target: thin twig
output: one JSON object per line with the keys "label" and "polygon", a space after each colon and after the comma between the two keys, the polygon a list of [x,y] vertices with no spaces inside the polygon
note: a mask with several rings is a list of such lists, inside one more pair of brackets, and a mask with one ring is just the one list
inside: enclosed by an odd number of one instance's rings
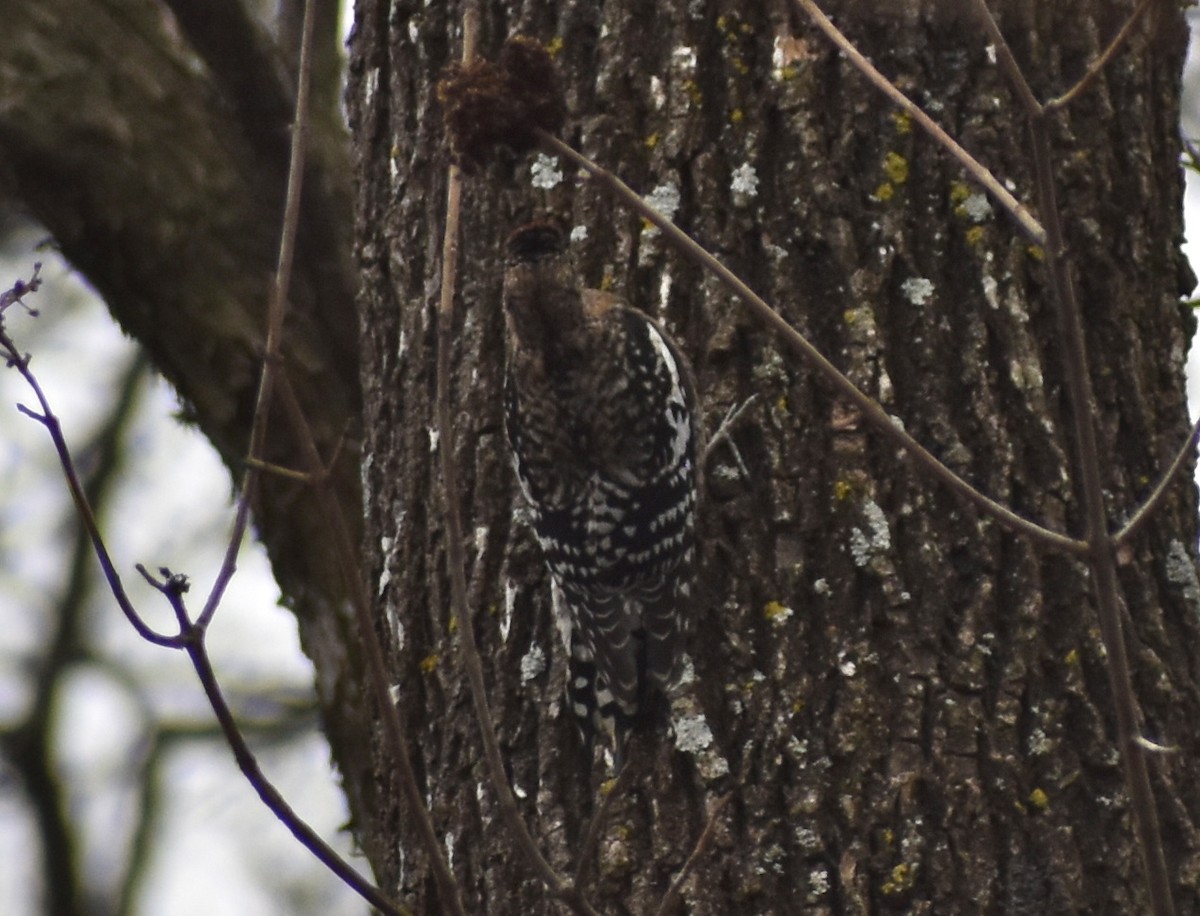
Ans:
{"label": "thin twig", "polygon": [[187,587],[183,579],[163,569],[164,579],[158,580],[139,565],[138,569],[148,583],[164,595],[185,627],[186,638],[184,646],[216,717],[225,740],[233,752],[237,764],[263,802],[288,829],[325,867],[374,907],[392,916],[411,916],[411,912],[392,901],[348,863],[313,830],[295,811],[265,775],[245,740],[225,699],[210,661],[204,640],[205,630],[197,624],[192,625],[182,596]]}
{"label": "thin twig", "polygon": [[[276,373],[282,366],[282,333],[298,228],[308,129],[312,34],[315,17],[313,0],[306,0],[301,36],[294,120],[291,136],[289,167],[276,273],[268,301],[266,334],[262,367],[247,455],[249,459],[261,459],[266,441]],[[236,569],[237,556],[249,521],[250,511],[257,487],[260,472],[252,462],[248,462],[243,477],[233,526],[224,558],[197,623],[200,627],[206,627],[218,607],[226,588]]]}
{"label": "thin twig", "polygon": [[324,517],[330,521],[333,542],[345,586],[351,595],[360,642],[366,658],[368,684],[377,704],[387,743],[399,771],[399,780],[419,835],[428,854],[442,905],[455,916],[465,916],[459,887],[454,878],[420,790],[404,738],[404,730],[391,697],[386,669],[353,545],[340,506],[324,484],[328,474],[286,372],[274,373],[283,364],[280,347],[297,231],[307,129],[315,2],[306,0],[297,78],[297,92],[285,210],[277,272],[268,309],[268,326],[262,376],[243,486],[234,530],[222,569],[198,623],[202,628],[210,618],[235,566],[238,544],[242,538],[259,472],[253,461],[261,458],[266,434],[270,401],[277,386],[281,390],[292,428],[314,478],[321,483],[314,489]]}
{"label": "thin twig", "polygon": [[[1089,551],[1085,557],[1091,572],[1116,721],[1118,747],[1134,817],[1134,824],[1154,916],[1170,916],[1175,912],[1161,838],[1156,805],[1143,750],[1139,744],[1139,711],[1131,680],[1122,619],[1121,595],[1113,540],[1109,536],[1095,423],[1094,399],[1081,312],[1072,279],[1058,207],[1047,111],[1030,93],[1017,90],[1025,105],[1031,133],[1036,189],[1047,240],[1045,247],[1057,316],[1071,420],[1069,428],[1074,441],[1079,493],[1082,503]],[[1025,80],[1011,55],[998,58],[1014,84],[1019,87]],[[985,3],[976,2],[985,21],[992,18]],[[999,32],[992,21],[988,32]]]}
{"label": "thin twig", "polygon": [[20,404],[18,410],[43,425],[50,436],[77,512],[91,542],[106,581],[119,607],[141,638],[153,644],[170,648],[181,648],[181,636],[170,636],[157,632],[144,621],[133,605],[126,592],[101,534],[93,511],[87,498],[57,417],[53,412],[39,383],[30,369],[28,357],[22,357],[7,333],[0,329],[0,344],[7,356],[8,362],[17,369],[33,392],[40,408],[40,413]]}
{"label": "thin twig", "polygon": [[1200,441],[1200,418],[1193,426],[1187,439],[1150,494],[1129,519],[1112,537],[1114,547],[1121,547],[1131,539],[1158,507],[1183,469],[1194,455],[1197,445]]}
{"label": "thin twig", "polygon": [[[449,168],[439,307],[436,379],[436,406],[446,534],[446,548],[451,601],[457,624],[461,662],[466,671],[489,774],[502,817],[527,862],[544,885],[577,913],[596,914],[580,892],[563,878],[543,856],[522,817],[508,780],[493,725],[482,668],[466,596],[464,539],[457,497],[459,491],[450,400],[451,376],[450,358],[459,252],[462,175],[457,164]],[[479,18],[477,3],[468,2],[464,15],[462,60],[467,64],[475,57]]]}
{"label": "thin twig", "polygon": [[733,796],[727,793],[715,803],[705,826],[692,851],[656,911],[656,916],[665,916],[681,896],[683,887],[701,858],[705,854],[714,834],[720,813]]}
{"label": "thin twig", "polygon": [[985,30],[996,51],[998,63],[1012,84],[1019,98],[1027,112],[1041,115],[1044,109],[1032,90],[1015,58],[1007,41],[990,11],[985,0],[974,0],[976,7]]}
{"label": "thin twig", "polygon": [[[308,111],[307,101],[311,67],[311,50],[315,2],[307,0],[302,31],[296,104],[284,228],[280,246],[279,265],[269,309],[267,346],[254,429],[234,536],[240,539],[258,472],[252,459],[260,459],[266,428],[265,413],[276,381],[293,431],[316,486],[315,493],[323,516],[327,519],[344,586],[350,594],[359,639],[367,664],[367,683],[377,705],[386,741],[398,770],[399,781],[418,834],[428,854],[442,907],[456,916],[465,916],[460,887],[455,880],[417,780],[396,704],[392,701],[388,676],[354,546],[340,504],[325,485],[329,475],[289,378],[283,371],[274,379],[275,362],[282,360],[278,354],[299,213],[299,195]],[[222,572],[231,575],[236,556],[236,544],[232,539]],[[211,608],[206,606],[205,614],[211,616]]]}
{"label": "thin twig", "polygon": [[626,765],[603,793],[602,798],[586,829],[575,860],[573,881],[576,888],[584,889],[590,877],[589,873],[592,866],[609,812],[615,799],[625,792],[635,767]]}
{"label": "thin twig", "polygon": [[873,399],[861,391],[812,344],[732,272],[661,213],[648,204],[617,177],[554,136],[540,129],[534,129],[543,147],[572,161],[660,229],[666,238],[686,255],[718,277],[724,285],[745,302],[759,319],[778,334],[829,381],[838,393],[853,403],[867,421],[892,442],[910,453],[918,465],[1008,529],[1044,545],[1079,556],[1088,551],[1085,543],[1026,519],[984,494],[952,471],[917,441]]}
{"label": "thin twig", "polygon": [[1128,39],[1144,13],[1150,8],[1152,0],[1142,0],[1113,40],[1107,47],[1089,66],[1082,78],[1065,93],[1047,102],[1044,107],[1048,111],[1055,111],[1069,104],[1090,86]]}
{"label": "thin twig", "polygon": [[191,659],[226,739],[240,767],[260,797],[301,843],[341,880],[380,910],[393,916],[408,916],[409,912],[387,899],[332,849],[295,813],[261,771],[240,732],[219,688],[204,646],[205,627],[191,621],[182,599],[187,580],[164,571],[165,581],[156,580],[141,564],[136,568],[149,583],[168,598],[180,627],[179,636],[165,637],[147,626],[133,607],[116,572],[89,500],[81,484],[60,424],[30,367],[28,357],[22,357],[5,331],[0,326],[0,346],[34,392],[42,412],[38,413],[21,405],[21,411],[39,422],[48,430],[62,466],[78,514],[103,570],[111,592],[139,635],[155,645],[185,650]]}
{"label": "thin twig", "polygon": [[813,0],[793,0],[837,46],[857,69],[898,106],[907,113],[981,185],[1017,223],[1025,235],[1036,244],[1044,245],[1046,232],[1026,206],[1015,198],[994,175],[959,144],[871,64],[821,10]]}
{"label": "thin twig", "polygon": [[425,801],[405,738],[405,730],[396,704],[391,697],[388,676],[371,609],[372,605],[363,584],[354,546],[339,501],[324,483],[328,477],[309,425],[289,379],[283,375],[280,380],[279,394],[291,428],[296,435],[308,467],[323,517],[328,521],[331,545],[337,557],[345,586],[349,592],[360,642],[365,657],[368,689],[375,700],[383,727],[386,745],[390,751],[410,815],[415,819],[418,834],[429,856],[440,900],[445,911],[461,916],[466,916],[459,886],[451,870]]}

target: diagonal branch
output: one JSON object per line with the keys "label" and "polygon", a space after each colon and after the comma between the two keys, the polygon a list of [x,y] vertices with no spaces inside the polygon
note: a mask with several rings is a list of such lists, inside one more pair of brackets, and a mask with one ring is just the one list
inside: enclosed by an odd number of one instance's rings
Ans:
{"label": "diagonal branch", "polygon": [[1149,496],[1122,527],[1111,536],[1115,547],[1121,547],[1130,540],[1152,515],[1161,503],[1182,470],[1194,456],[1197,445],[1200,441],[1200,418],[1194,424],[1187,439],[1163,474]]}
{"label": "diagonal branch", "polygon": [[1045,245],[1045,231],[1027,207],[1015,198],[997,178],[875,68],[821,10],[813,0],[793,0],[834,43],[847,57],[853,65],[893,102],[908,114],[982,186],[986,189],[1017,223],[1025,235],[1038,245]]}
{"label": "diagonal branch", "polygon": [[918,465],[1008,529],[1044,545],[1080,556],[1088,550],[1085,543],[1026,519],[984,494],[952,471],[909,434],[873,399],[861,391],[812,344],[723,264],[634,192],[622,181],[556,137],[538,128],[536,134],[543,147],[572,161],[660,229],[667,240],[719,278],[723,284],[746,303],[752,312],[825,377],[839,394],[851,401],[879,432],[912,455]]}
{"label": "diagonal branch", "polygon": [[183,599],[187,579],[163,570],[164,580],[157,580],[139,565],[138,570],[149,583],[167,598],[186,631],[184,646],[238,766],[263,802],[300,842],[328,869],[370,904],[389,916],[412,916],[410,911],[396,904],[360,874],[320,837],[292,808],[263,772],[240,730],[221,690],[210,661],[204,639],[205,631],[199,624],[191,624]]}
{"label": "diagonal branch", "polygon": [[1127,41],[1143,15],[1150,7],[1153,0],[1140,0],[1138,5],[1107,48],[1092,62],[1080,80],[1065,93],[1047,102],[1045,106],[1047,111],[1052,111],[1065,107],[1088,88]]}

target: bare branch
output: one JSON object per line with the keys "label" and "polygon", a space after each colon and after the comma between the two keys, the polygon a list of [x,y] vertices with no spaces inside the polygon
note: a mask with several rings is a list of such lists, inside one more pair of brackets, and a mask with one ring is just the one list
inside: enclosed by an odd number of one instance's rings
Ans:
{"label": "bare branch", "polygon": [[1194,455],[1197,445],[1200,441],[1200,418],[1194,424],[1187,439],[1163,474],[1149,496],[1120,529],[1111,536],[1114,547],[1120,547],[1130,540],[1152,515],[1161,503],[1182,470]]}
{"label": "bare branch", "polygon": [[[276,372],[279,368],[284,317],[290,284],[299,218],[307,135],[311,45],[314,14],[312,10],[313,0],[306,3],[301,39],[294,122],[291,138],[288,178],[276,273],[269,300],[264,356],[248,451],[248,459],[261,458],[267,433]],[[258,469],[249,463],[243,477],[233,528],[223,562],[197,624],[204,628],[211,619],[236,568],[237,555],[249,520],[250,508],[258,482]]]}
{"label": "bare branch", "polygon": [[727,794],[715,802],[706,824],[691,853],[676,877],[656,912],[656,916],[666,916],[679,898],[685,883],[709,846],[721,813],[733,795]]}
{"label": "bare branch", "polygon": [[[1107,667],[1117,728],[1117,742],[1134,818],[1134,824],[1154,916],[1171,916],[1175,911],[1163,849],[1156,804],[1149,778],[1144,748],[1140,744],[1140,713],[1131,680],[1122,617],[1122,602],[1113,539],[1109,536],[1095,420],[1095,405],[1080,307],[1076,296],[1059,213],[1047,110],[1037,102],[1011,54],[1002,53],[999,60],[1015,85],[1029,117],[1036,190],[1046,234],[1046,250],[1069,403],[1077,483],[1090,548],[1086,556],[1092,578],[1102,639],[1107,652]],[[977,6],[1001,49],[1006,45],[984,2],[977,0]]]}
{"label": "bare branch", "polygon": [[[262,801],[302,844],[330,871],[373,906],[390,916],[411,916],[411,912],[392,901],[353,868],[299,816],[264,774],[241,733],[221,691],[204,642],[205,630],[198,624],[188,624],[184,636],[186,650],[237,764]],[[186,578],[161,569],[164,579],[158,580],[139,565],[138,570],[149,583],[167,598],[179,619],[187,624],[189,617],[183,598],[186,587]]]}
{"label": "bare branch", "polygon": [[1090,86],[1115,55],[1128,40],[1138,22],[1151,5],[1152,0],[1142,0],[1107,48],[1092,62],[1081,79],[1065,93],[1047,102],[1044,107],[1050,112],[1064,107],[1070,103]]}
{"label": "bare branch", "polygon": [[[90,540],[109,588],[123,613],[142,638],[156,645],[177,648],[181,646],[181,637],[161,634],[147,624],[134,607],[125,591],[102,536],[94,513],[83,487],[59,422],[29,365],[29,357],[22,356],[0,321],[0,350],[4,353],[9,365],[17,369],[33,392],[40,409],[40,413],[18,404],[19,410],[44,426],[51,438],[77,512]],[[9,298],[5,305],[17,300],[17,296]],[[18,284],[10,293],[23,286]]]}
{"label": "bare branch", "polygon": [[662,214],[649,205],[621,180],[556,137],[540,129],[534,129],[543,147],[572,161],[660,229],[666,238],[686,255],[718,277],[724,285],[745,302],[759,319],[778,334],[829,381],[838,393],[852,402],[868,422],[895,444],[909,452],[919,466],[1011,531],[1029,538],[1037,543],[1076,555],[1083,555],[1088,548],[1085,543],[1026,519],[984,494],[953,472],[917,441],[873,399],[861,391],[814,346],[732,272]]}

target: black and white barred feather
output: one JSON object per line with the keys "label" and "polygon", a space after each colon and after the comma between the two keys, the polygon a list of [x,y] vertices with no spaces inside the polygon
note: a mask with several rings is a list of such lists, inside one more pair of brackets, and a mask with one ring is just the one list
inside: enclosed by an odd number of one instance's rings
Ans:
{"label": "black and white barred feather", "polygon": [[613,295],[578,288],[561,233],[549,223],[535,223],[517,230],[508,238],[505,292],[507,327],[506,424],[519,484],[531,509],[534,528],[552,578],[555,610],[568,650],[568,699],[588,739],[597,728],[611,735],[619,768],[627,731],[643,717],[657,695],[664,696],[680,676],[683,639],[693,603],[698,439],[695,396],[686,365],[663,328]]}

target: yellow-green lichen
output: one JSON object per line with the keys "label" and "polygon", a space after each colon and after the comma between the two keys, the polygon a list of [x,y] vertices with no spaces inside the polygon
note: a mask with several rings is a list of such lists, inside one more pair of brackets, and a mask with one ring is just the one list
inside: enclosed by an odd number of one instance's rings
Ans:
{"label": "yellow-green lichen", "polygon": [[1040,788],[1035,788],[1030,793],[1028,799],[1029,803],[1037,809],[1043,811],[1047,809],[1049,804],[1049,799],[1047,793]]}
{"label": "yellow-green lichen", "polygon": [[894,127],[898,134],[905,135],[911,133],[913,126],[913,120],[911,115],[905,111],[896,111],[891,115]]}
{"label": "yellow-green lichen", "polygon": [[769,620],[775,623],[779,623],[789,618],[794,613],[792,609],[778,600],[773,600],[766,603],[763,610],[764,616]]}
{"label": "yellow-green lichen", "polygon": [[909,172],[909,164],[906,158],[899,153],[893,151],[888,153],[885,157],[883,166],[884,170],[892,184],[898,185],[906,183]]}
{"label": "yellow-green lichen", "polygon": [[900,863],[892,869],[889,879],[882,884],[881,891],[886,896],[898,896],[912,889],[915,883],[916,869],[907,863]]}
{"label": "yellow-green lichen", "polygon": [[876,189],[872,195],[872,199],[881,202],[885,202],[891,199],[895,193],[895,187],[889,182],[882,182]]}
{"label": "yellow-green lichen", "polygon": [[965,241],[972,247],[978,246],[985,236],[985,229],[981,226],[971,226],[965,233]]}
{"label": "yellow-green lichen", "polygon": [[659,133],[655,132],[646,137],[643,142],[646,149],[652,151],[658,146],[661,138]]}
{"label": "yellow-green lichen", "polygon": [[438,653],[432,653],[423,658],[419,663],[419,668],[422,673],[427,675],[436,670],[439,659]]}
{"label": "yellow-green lichen", "polygon": [[834,492],[835,500],[839,502],[843,502],[853,494],[854,488],[850,482],[844,479],[840,479],[834,483]]}
{"label": "yellow-green lichen", "polygon": [[564,46],[564,41],[560,36],[555,36],[549,41],[545,47],[547,52],[552,58],[557,56],[560,53]]}

